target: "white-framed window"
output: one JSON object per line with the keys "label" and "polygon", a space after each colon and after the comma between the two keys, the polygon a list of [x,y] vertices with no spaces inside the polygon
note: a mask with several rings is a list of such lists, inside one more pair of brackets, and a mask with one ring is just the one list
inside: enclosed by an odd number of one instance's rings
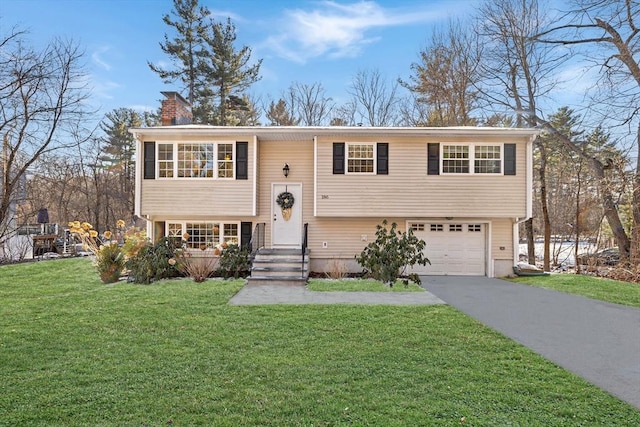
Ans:
{"label": "white-framed window", "polygon": [[502,171],[502,146],[498,145],[474,145],[474,173],[485,174],[500,174]]}
{"label": "white-framed window", "polygon": [[469,173],[469,146],[463,145],[443,145],[442,150],[442,170],[443,174],[450,173],[458,174],[465,173]]}
{"label": "white-framed window", "polygon": [[221,179],[235,179],[235,143],[214,143],[194,142],[180,143],[159,143],[157,164],[158,178],[198,178]]}
{"label": "white-framed window", "polygon": [[240,244],[239,236],[240,222],[206,221],[166,221],[166,235],[170,238],[178,238],[183,239],[187,237],[185,245],[189,249],[195,249],[204,250],[213,249],[218,245],[226,242],[228,244]]}
{"label": "white-framed window", "polygon": [[159,143],[158,146],[158,176],[161,178],[174,178],[174,154],[173,156],[174,144],[169,144]]}
{"label": "white-framed window", "polygon": [[375,174],[375,156],[376,144],[372,143],[347,143],[346,158],[347,156],[347,166],[346,173],[363,174]]}
{"label": "white-framed window", "polygon": [[217,148],[218,156],[218,178],[234,178],[234,144],[226,144],[218,144]]}
{"label": "white-framed window", "polygon": [[468,231],[471,232],[481,232],[482,230],[482,225],[480,224],[469,224],[468,227]]}
{"label": "white-framed window", "polygon": [[441,169],[443,174],[501,174],[503,170],[503,144],[442,144]]}
{"label": "white-framed window", "polygon": [[411,223],[410,226],[411,230],[414,231],[424,231],[425,229],[425,224],[423,223]]}
{"label": "white-framed window", "polygon": [[449,232],[461,232],[463,231],[463,227],[462,224],[449,224],[448,226]]}
{"label": "white-framed window", "polygon": [[210,143],[177,143],[177,177],[182,178],[212,178],[214,171],[214,144]]}
{"label": "white-framed window", "polygon": [[443,225],[444,224],[430,224],[430,231],[435,232],[441,232],[444,230]]}

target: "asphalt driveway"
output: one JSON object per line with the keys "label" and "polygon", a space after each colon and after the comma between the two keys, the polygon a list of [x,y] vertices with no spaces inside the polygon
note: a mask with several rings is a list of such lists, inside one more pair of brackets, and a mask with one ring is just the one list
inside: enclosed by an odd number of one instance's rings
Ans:
{"label": "asphalt driveway", "polygon": [[439,276],[421,276],[423,287],[450,305],[529,348],[537,353],[640,409],[640,309],[594,300],[579,296],[483,277]]}

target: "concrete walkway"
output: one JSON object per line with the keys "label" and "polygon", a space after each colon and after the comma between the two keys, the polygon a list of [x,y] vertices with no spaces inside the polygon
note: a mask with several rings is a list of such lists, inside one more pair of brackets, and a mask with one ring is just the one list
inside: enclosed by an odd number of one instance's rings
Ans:
{"label": "concrete walkway", "polygon": [[483,277],[430,277],[422,277],[423,287],[454,307],[531,349],[537,353],[640,409],[640,309],[594,300],[579,296]]}
{"label": "concrete walkway", "polygon": [[228,303],[232,305],[294,304],[355,304],[378,305],[423,305],[444,304],[444,302],[429,292],[321,292],[311,291],[302,286],[282,285],[245,285]]}

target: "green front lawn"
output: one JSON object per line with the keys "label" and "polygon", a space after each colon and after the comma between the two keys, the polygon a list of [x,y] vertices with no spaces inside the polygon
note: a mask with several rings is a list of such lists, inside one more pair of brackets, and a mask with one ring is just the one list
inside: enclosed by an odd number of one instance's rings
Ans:
{"label": "green front lawn", "polygon": [[640,284],[619,281],[583,275],[567,274],[554,274],[547,276],[542,276],[520,277],[508,279],[515,282],[584,296],[590,298],[640,308]]}
{"label": "green front lawn", "polygon": [[0,267],[0,425],[114,425],[318,426],[339,425],[523,425],[640,425],[640,412],[448,306],[359,306],[355,305],[263,306],[231,306],[226,303],[242,286],[244,282],[211,280],[199,284],[186,279],[165,281],[151,285],[101,284],[88,259],[74,259]]}

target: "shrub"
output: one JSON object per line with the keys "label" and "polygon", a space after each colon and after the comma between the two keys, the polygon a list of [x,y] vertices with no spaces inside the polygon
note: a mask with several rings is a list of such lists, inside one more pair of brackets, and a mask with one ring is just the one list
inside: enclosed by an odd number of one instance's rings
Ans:
{"label": "shrub", "polygon": [[424,255],[425,242],[414,235],[411,229],[404,233],[397,231],[397,223],[392,223],[391,228],[387,229],[388,220],[384,219],[381,225],[377,225],[376,240],[367,245],[356,260],[371,277],[393,286],[397,278],[404,275],[406,268],[417,264],[424,265],[431,262]]}
{"label": "shrub", "polygon": [[113,283],[118,281],[121,275],[125,265],[125,258],[117,242],[110,242],[100,246],[98,250],[95,252],[96,258],[96,265],[100,278],[103,283]]}
{"label": "shrub", "polygon": [[219,258],[210,256],[195,256],[190,252],[183,249],[176,250],[176,267],[180,271],[193,280],[198,283],[203,282],[215,271]]}
{"label": "shrub", "polygon": [[225,278],[233,277],[238,278],[243,275],[246,276],[250,268],[249,253],[247,248],[243,248],[234,243],[226,247],[220,256],[219,265],[220,274]]}
{"label": "shrub", "polygon": [[328,278],[337,280],[345,277],[347,270],[347,266],[341,259],[333,258],[327,263],[326,274]]}
{"label": "shrub", "polygon": [[[98,233],[89,222],[72,221],[68,224],[70,228],[70,232],[79,238],[83,245],[83,249],[90,251],[95,255],[95,263],[100,277],[103,283],[112,283],[118,281],[125,264],[125,256],[121,249],[117,240],[110,240],[113,236],[111,231],[104,232],[104,242],[99,237]],[[116,224],[117,229],[123,229],[125,224],[123,220],[119,220]]]}
{"label": "shrub", "polygon": [[167,238],[162,238],[154,245],[147,243],[136,251],[135,255],[128,259],[126,263],[126,267],[129,271],[129,280],[135,283],[148,284],[154,281],[179,276],[180,273],[175,266],[175,261],[174,257],[176,248],[172,240]]}

